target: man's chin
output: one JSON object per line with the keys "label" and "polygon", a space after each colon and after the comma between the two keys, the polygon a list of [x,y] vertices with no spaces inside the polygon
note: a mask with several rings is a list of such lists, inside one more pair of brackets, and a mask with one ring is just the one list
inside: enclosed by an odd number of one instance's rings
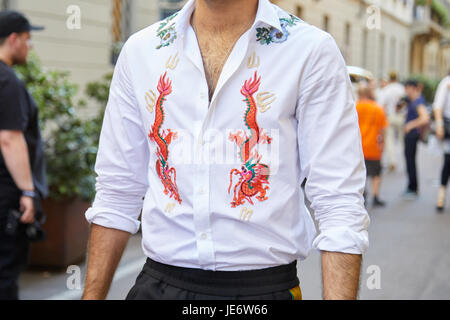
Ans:
{"label": "man's chin", "polygon": [[13,65],[26,65],[27,63],[27,59],[18,59],[13,61]]}

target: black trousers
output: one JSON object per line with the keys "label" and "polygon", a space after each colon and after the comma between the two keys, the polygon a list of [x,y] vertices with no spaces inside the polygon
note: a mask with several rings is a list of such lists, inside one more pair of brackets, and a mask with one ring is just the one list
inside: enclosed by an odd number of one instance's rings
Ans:
{"label": "black trousers", "polygon": [[28,260],[30,244],[29,240],[25,237],[25,225],[19,225],[18,233],[14,236],[9,235],[4,232],[9,209],[19,209],[20,195],[13,195],[9,194],[8,198],[0,197],[0,300],[16,300],[19,298],[18,293],[18,283],[20,274],[26,267]]}
{"label": "black trousers", "polygon": [[408,178],[408,191],[417,192],[418,190],[417,172],[416,161],[417,147],[420,136],[419,132],[412,131],[405,135],[404,141],[405,151],[405,155],[406,163]]}
{"label": "black trousers", "polygon": [[147,258],[147,261],[133,286],[126,297],[127,300],[301,300],[301,292],[297,275],[296,261],[289,264],[265,269],[245,271],[213,271],[165,265]]}
{"label": "black trousers", "polygon": [[445,187],[447,186],[450,174],[450,154],[445,154],[444,157],[444,163],[441,174],[441,186]]}

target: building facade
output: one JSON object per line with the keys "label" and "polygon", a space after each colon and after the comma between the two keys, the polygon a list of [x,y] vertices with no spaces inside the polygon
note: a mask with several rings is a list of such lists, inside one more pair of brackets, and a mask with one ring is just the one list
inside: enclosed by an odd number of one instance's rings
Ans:
{"label": "building facade", "polygon": [[[113,70],[114,62],[120,49],[121,44],[133,33],[157,21],[160,15],[159,4],[156,0],[29,0],[0,0],[0,9],[11,9],[21,11],[31,20],[33,24],[45,26],[46,30],[33,33],[33,42],[34,48],[44,67],[51,69],[56,69],[69,71],[71,75],[70,79],[79,86],[81,91],[88,82],[99,80],[106,74]],[[95,114],[95,110],[85,112],[87,116]]]}
{"label": "building facade", "polygon": [[410,31],[413,21],[412,14],[415,0],[383,0],[379,1],[375,0],[366,1],[354,0],[279,0],[274,2],[280,6],[294,13],[307,22],[325,30],[335,38],[348,65],[354,65],[368,69],[378,78],[385,76],[392,70],[396,70],[402,78],[409,74],[410,68],[409,58],[411,42]]}
{"label": "building facade", "polygon": [[[445,0],[427,0],[428,4],[424,5],[417,5],[414,9],[414,24],[411,30],[412,41],[411,62],[411,68],[413,73],[421,73],[433,78],[440,78],[446,75],[450,70],[450,35],[447,26],[450,21],[448,14],[450,7],[449,1]],[[444,12],[447,12],[447,17],[445,17]],[[436,13],[439,9],[440,13]]]}
{"label": "building facade", "polygon": [[[432,10],[427,9],[433,1],[442,1],[448,5],[448,0],[425,0],[425,5],[417,6],[415,0],[271,0],[276,4],[311,24],[328,31],[336,40],[348,64],[366,68],[379,78],[387,75],[389,71],[396,70],[403,79],[412,72],[421,73],[434,77],[442,77],[450,66],[450,46],[448,30],[435,21]],[[47,30],[33,34],[35,50],[46,68],[71,71],[71,80],[83,88],[87,82],[98,80],[106,73],[111,72],[123,42],[133,33],[179,10],[187,0],[0,0],[0,9],[15,9],[23,12],[36,24],[45,25]]]}

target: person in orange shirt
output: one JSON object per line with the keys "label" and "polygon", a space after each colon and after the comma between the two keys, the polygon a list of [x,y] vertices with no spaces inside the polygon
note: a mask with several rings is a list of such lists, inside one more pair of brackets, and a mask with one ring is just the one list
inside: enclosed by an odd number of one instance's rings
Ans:
{"label": "person in orange shirt", "polygon": [[372,178],[373,207],[381,207],[385,206],[385,203],[379,199],[379,191],[381,183],[381,161],[384,145],[384,133],[385,129],[388,125],[387,118],[382,107],[375,102],[372,89],[369,85],[361,84],[358,90],[358,94],[359,98],[356,105],[361,133],[363,150],[367,172],[367,176]]}

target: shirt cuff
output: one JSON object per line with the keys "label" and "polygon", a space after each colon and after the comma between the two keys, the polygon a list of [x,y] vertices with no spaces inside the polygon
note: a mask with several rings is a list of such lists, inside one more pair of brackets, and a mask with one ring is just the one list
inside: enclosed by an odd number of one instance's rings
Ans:
{"label": "shirt cuff", "polygon": [[338,252],[352,254],[363,254],[367,249],[369,245],[368,232],[364,230],[357,232],[353,230],[348,227],[337,227],[322,231],[316,238],[313,243],[313,247],[317,250],[321,251]]}
{"label": "shirt cuff", "polygon": [[107,208],[98,208],[100,207],[93,208],[91,207],[86,211],[85,216],[87,220],[90,224],[96,224],[108,228],[115,229],[127,232],[132,234],[136,234],[139,230],[140,224],[139,220],[135,220],[124,214],[113,209]]}

